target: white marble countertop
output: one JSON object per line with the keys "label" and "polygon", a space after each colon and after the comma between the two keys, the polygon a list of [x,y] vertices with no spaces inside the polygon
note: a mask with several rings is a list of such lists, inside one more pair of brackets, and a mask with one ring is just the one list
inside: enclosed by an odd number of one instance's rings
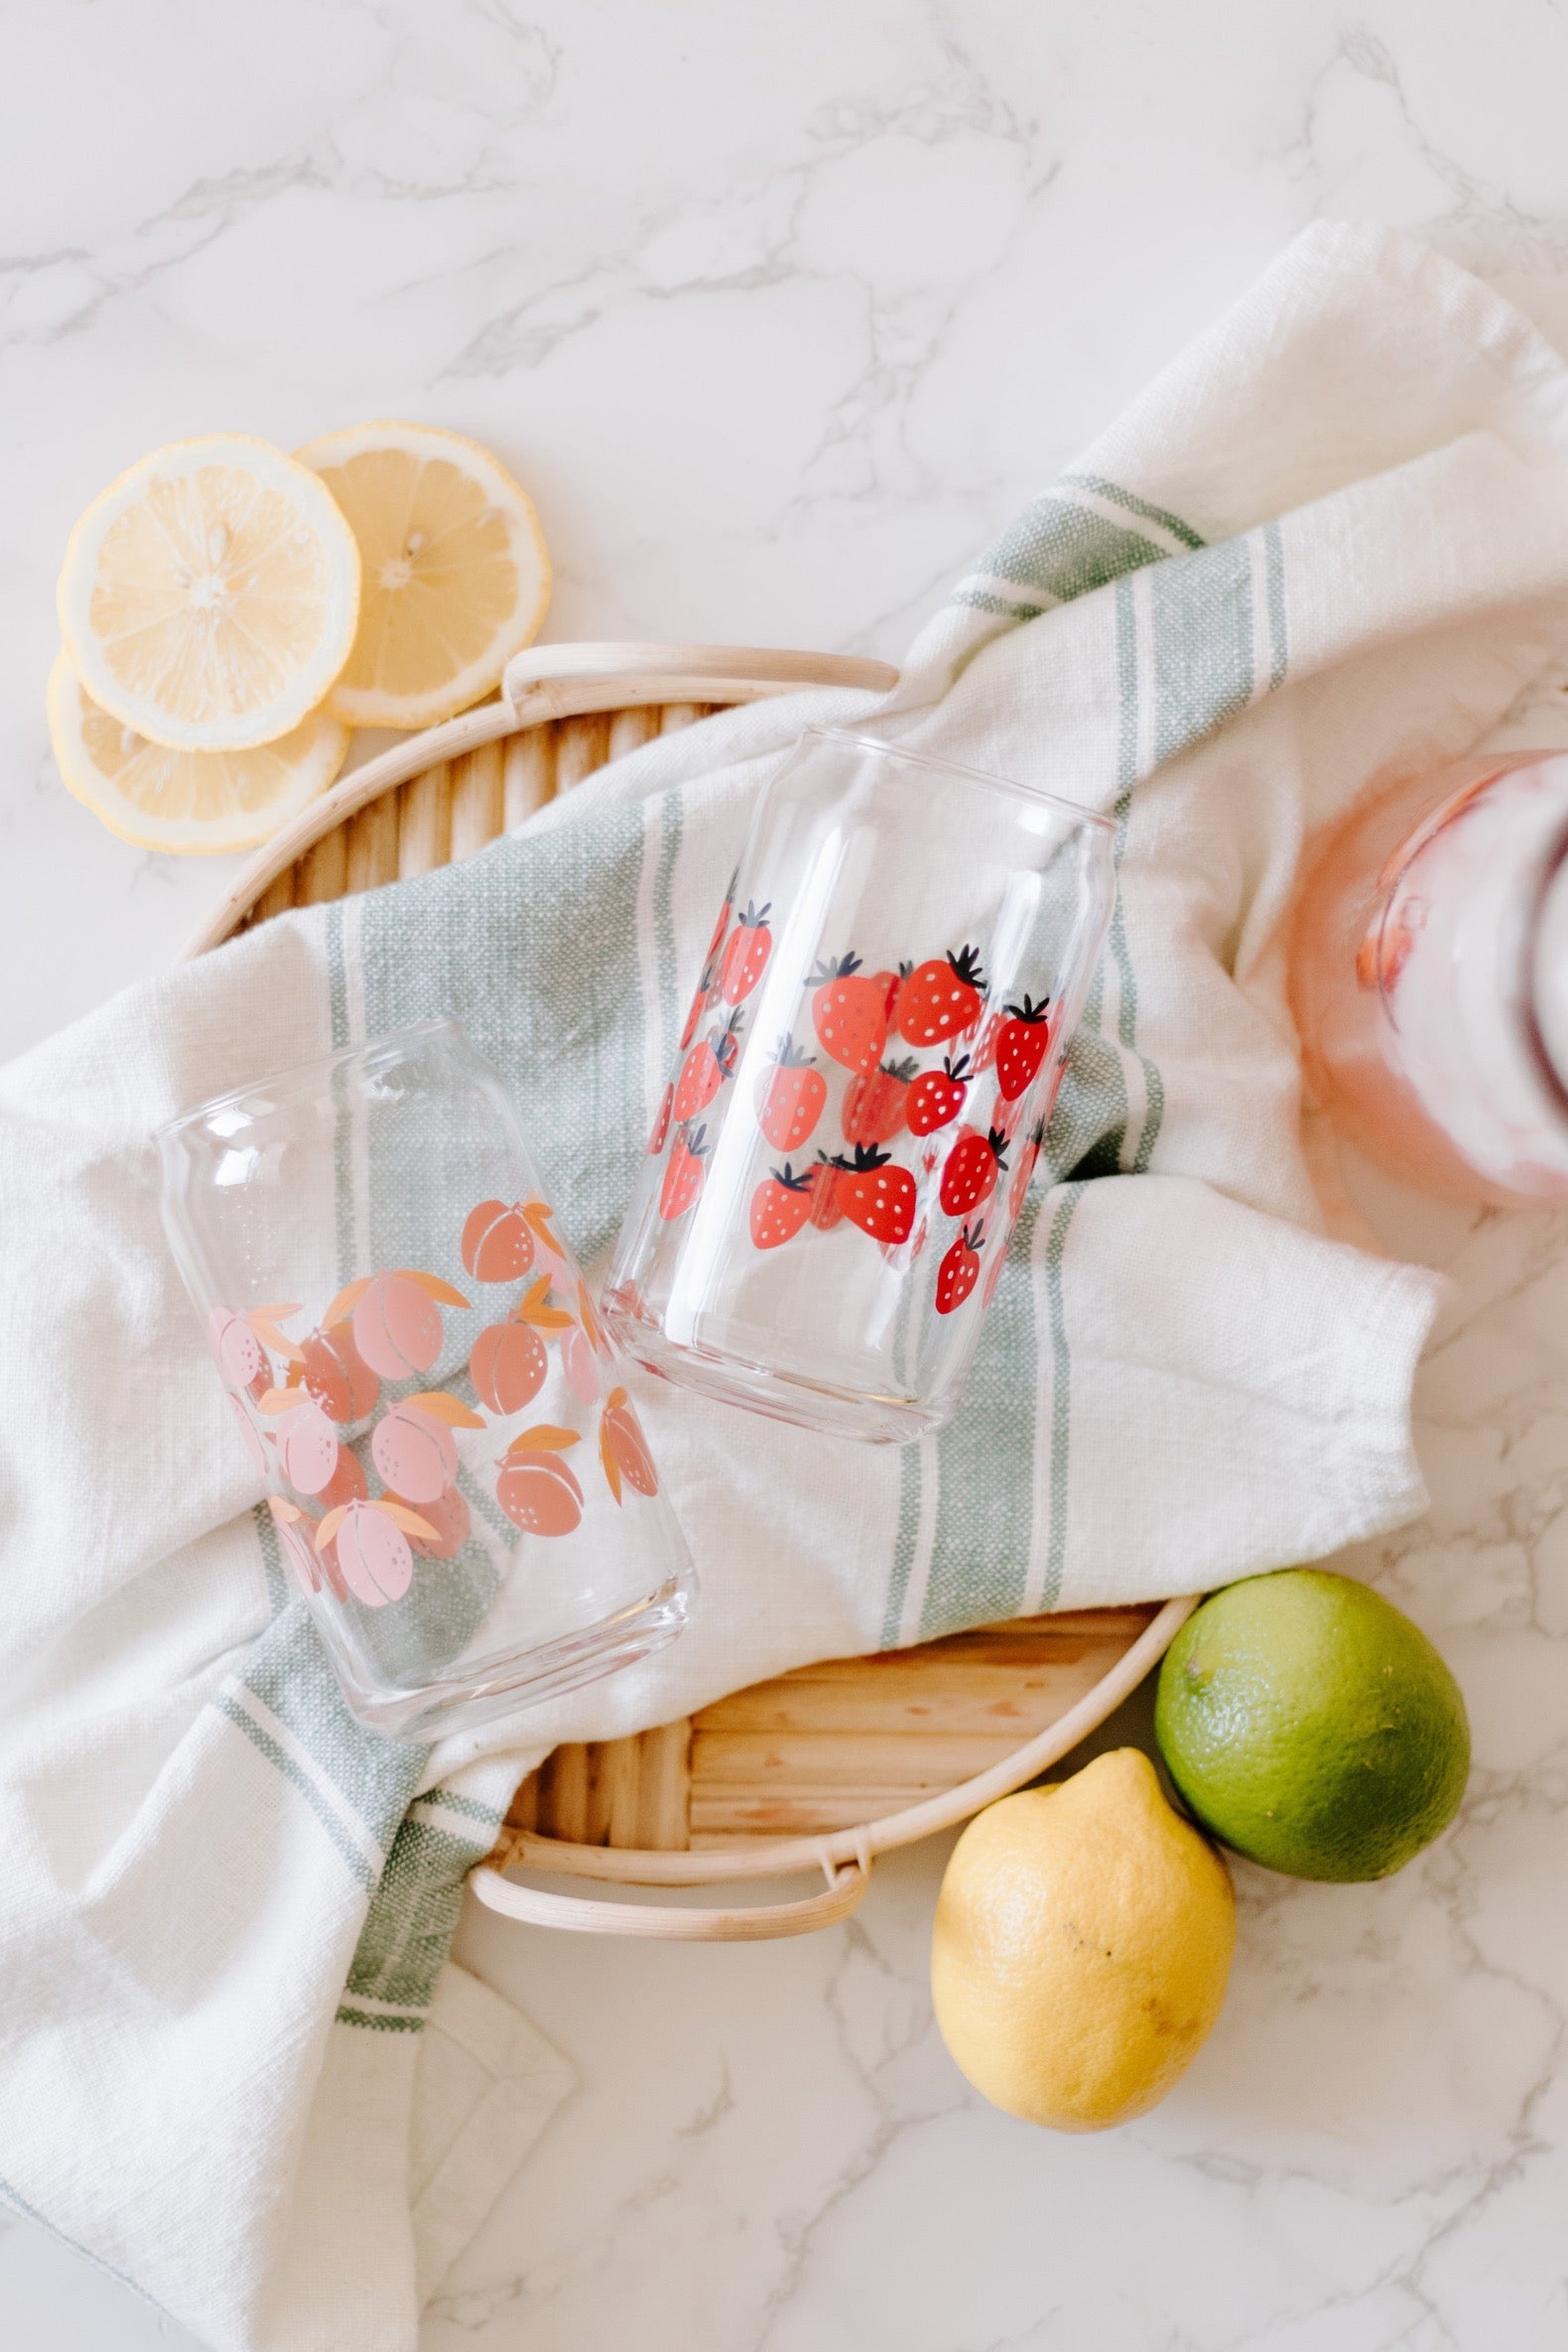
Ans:
{"label": "white marble countertop", "polygon": [[[42,719],[57,560],[74,514],[123,463],[162,439],[228,426],[289,443],[376,413],[427,417],[489,441],[535,491],[559,569],[548,636],[697,637],[898,653],[966,556],[1314,214],[1368,216],[1413,229],[1498,276],[1557,329],[1568,317],[1568,24],[1553,0],[1373,0],[1354,15],[1327,0],[1116,0],[1093,9],[1059,0],[806,0],[772,11],[700,0],[277,0],[6,3],[0,385],[5,499],[0,531],[0,1052],[19,1049],[169,956],[225,880],[225,861],[162,861],[113,842],[59,787]],[[1243,1927],[1229,2005],[1213,2040],[1165,2107],[1118,2134],[1065,2141],[1010,2122],[968,2093],[936,2039],[924,1984],[929,1917],[945,1848],[894,1858],[848,1928],[781,1946],[681,1949],[562,1940],[470,1916],[458,1950],[573,2054],[585,2079],[432,2309],[426,2352],[1531,2352],[1568,2343],[1568,1220],[1436,1211],[1364,1182],[1389,1245],[1448,1266],[1458,1281],[1419,1388],[1432,1512],[1361,1561],[1444,1645],[1473,1708],[1477,1770],[1461,1826],[1385,1887],[1324,1890],[1239,1871]],[[41,2232],[0,2229],[0,2337],[9,2352],[150,2352],[190,2341]]]}

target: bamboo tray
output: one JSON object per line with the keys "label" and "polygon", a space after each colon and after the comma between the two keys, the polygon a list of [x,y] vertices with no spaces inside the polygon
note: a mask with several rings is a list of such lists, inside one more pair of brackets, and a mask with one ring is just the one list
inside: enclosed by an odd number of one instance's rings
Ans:
{"label": "bamboo tray", "polygon": [[[971,1632],[905,1650],[813,1665],[720,1699],[690,1718],[612,1743],[562,1746],[521,1785],[496,1850],[470,1880],[479,1900],[514,1918],[582,1931],[710,1940],[747,1940],[801,1932],[846,1916],[864,1895],[873,1856],[948,1827],[1036,1776],[1096,1728],[1151,1669],[1197,1602],[1183,1598],[1155,1606],[1039,1617]],[[342,779],[256,854],[185,952],[189,958],[289,907],[321,903],[428,871],[472,853],[611,759],[721,708],[818,684],[887,692],[898,673],[877,662],[749,648],[580,644],[529,650],[510,664],[500,698],[399,743]],[[686,1887],[821,1870],[826,1887],[800,1901],[711,1908],[588,1899],[523,1884],[503,1873],[516,1868],[641,1887]]]}

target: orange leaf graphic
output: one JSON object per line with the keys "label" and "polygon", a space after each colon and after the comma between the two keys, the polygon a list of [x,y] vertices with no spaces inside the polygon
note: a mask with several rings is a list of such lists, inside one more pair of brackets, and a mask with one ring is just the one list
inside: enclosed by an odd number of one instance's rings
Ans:
{"label": "orange leaf graphic", "polygon": [[419,1269],[401,1268],[395,1270],[404,1278],[412,1282],[436,1302],[461,1308],[467,1307],[470,1302],[451,1285],[440,1278]]}
{"label": "orange leaf graphic", "polygon": [[282,1388],[270,1387],[257,1401],[257,1409],[264,1414],[274,1416],[293,1410],[302,1402],[298,1389],[286,1386]]}
{"label": "orange leaf graphic", "polygon": [[606,1425],[601,1421],[599,1435],[599,1453],[606,1480],[618,1505],[622,1501],[622,1492],[620,1468],[611,1448]]}
{"label": "orange leaf graphic", "polygon": [[315,1538],[315,1549],[319,1554],[323,1552],[348,1514],[348,1504],[339,1504],[326,1514],[318,1526]]}
{"label": "orange leaf graphic", "polygon": [[370,1286],[373,1277],[366,1276],[349,1283],[330,1302],[322,1319],[322,1328],[326,1329],[347,1320]]}
{"label": "orange leaf graphic", "polygon": [[282,1497],[273,1495],[267,1498],[270,1510],[275,1519],[284,1522],[297,1522],[306,1515],[292,1503]]}
{"label": "orange leaf graphic", "polygon": [[416,1534],[435,1541],[440,1541],[438,1530],[411,1508],[384,1499],[377,1499],[370,1506],[390,1518],[406,1533]]}
{"label": "orange leaf graphic", "polygon": [[557,1425],[539,1424],[520,1433],[507,1448],[505,1459],[510,1459],[520,1453],[540,1451],[564,1451],[581,1442],[581,1433]]}
{"label": "orange leaf graphic", "polygon": [[437,1390],[417,1393],[400,1400],[404,1406],[416,1406],[451,1426],[479,1429],[485,1426],[483,1418],[450,1392]]}

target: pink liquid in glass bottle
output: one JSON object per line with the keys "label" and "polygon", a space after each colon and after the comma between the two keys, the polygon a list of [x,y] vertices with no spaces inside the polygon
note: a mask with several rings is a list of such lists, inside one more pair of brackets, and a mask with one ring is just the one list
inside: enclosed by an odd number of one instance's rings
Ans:
{"label": "pink liquid in glass bottle", "polygon": [[1309,1085],[1338,1127],[1372,1158],[1428,1193],[1504,1204],[1568,1196],[1568,753],[1529,752],[1471,762],[1399,785],[1348,816],[1323,843],[1298,895],[1290,946],[1290,989]]}

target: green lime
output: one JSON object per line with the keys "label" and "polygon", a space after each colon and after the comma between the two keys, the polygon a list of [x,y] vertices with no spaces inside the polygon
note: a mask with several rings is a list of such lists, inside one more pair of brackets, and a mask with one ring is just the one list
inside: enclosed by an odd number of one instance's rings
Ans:
{"label": "green lime", "polygon": [[1269,1868],[1304,1879],[1350,1882],[1379,1879],[1400,1869],[1447,1826],[1460,1804],[1470,1768],[1470,1733],[1463,1698],[1454,1677],[1426,1635],[1392,1604],[1360,1583],[1321,1569],[1281,1570],[1232,1584],[1205,1602],[1182,1629],[1162,1662],[1154,1714],[1158,1744],[1174,1782],[1197,1819],[1234,1850]]}

